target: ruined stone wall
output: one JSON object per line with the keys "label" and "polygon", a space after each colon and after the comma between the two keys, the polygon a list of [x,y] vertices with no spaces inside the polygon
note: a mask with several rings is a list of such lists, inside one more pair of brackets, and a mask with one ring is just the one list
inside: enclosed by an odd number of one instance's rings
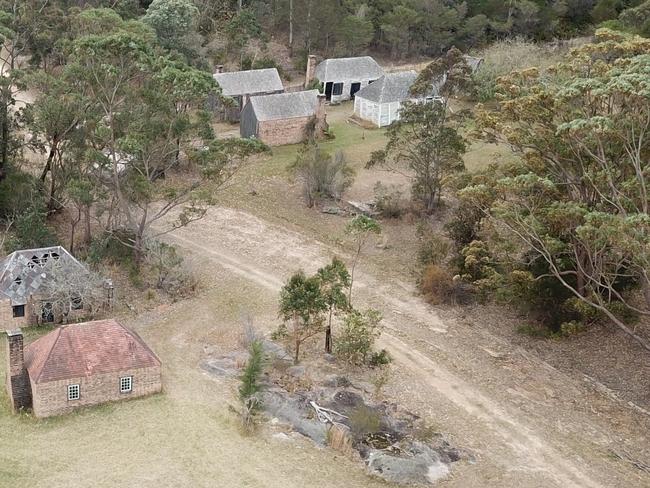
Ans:
{"label": "ruined stone wall", "polygon": [[23,335],[19,330],[7,331],[7,360],[6,387],[10,402],[14,411],[17,412],[21,410],[30,408],[32,404],[31,388],[28,374],[24,366],[24,350]]}
{"label": "ruined stone wall", "polygon": [[[156,367],[101,374],[85,377],[55,381],[37,384],[32,379],[33,407],[34,416],[45,417],[67,413],[79,407],[101,404],[107,402],[124,400],[144,396],[162,391],[161,368]],[[120,379],[127,376],[133,376],[132,391],[129,393],[120,393]],[[68,385],[80,384],[80,398],[76,400],[68,400]]]}

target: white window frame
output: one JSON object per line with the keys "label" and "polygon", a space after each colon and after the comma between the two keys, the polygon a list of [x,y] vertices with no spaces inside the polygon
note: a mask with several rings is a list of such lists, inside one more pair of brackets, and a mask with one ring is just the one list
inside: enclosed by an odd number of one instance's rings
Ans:
{"label": "white window frame", "polygon": [[[131,393],[133,389],[133,376],[126,376],[120,378],[120,392],[123,393]],[[128,384],[128,388],[124,388],[126,384]]]}
{"label": "white window frame", "polygon": [[80,385],[78,384],[72,384],[67,386],[67,395],[68,401],[72,401],[79,400],[80,398]]}

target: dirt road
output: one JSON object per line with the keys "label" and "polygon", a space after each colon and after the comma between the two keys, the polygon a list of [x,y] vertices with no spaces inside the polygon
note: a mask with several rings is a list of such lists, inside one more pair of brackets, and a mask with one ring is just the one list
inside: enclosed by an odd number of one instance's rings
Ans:
{"label": "dirt road", "polygon": [[[381,341],[394,357],[398,372],[390,393],[436,423],[440,430],[450,433],[456,444],[473,450],[478,456],[477,464],[457,468],[448,484],[452,486],[583,487],[648,486],[649,478],[607,455],[626,431],[625,444],[636,446],[635,452],[643,452],[643,433],[636,439],[634,413],[605,405],[581,384],[522,352],[509,350],[507,345],[479,330],[464,331],[463,324],[443,322],[436,312],[418,298],[411,287],[396,281],[387,283],[375,278],[371,271],[361,269],[356,282],[356,307],[371,306],[384,312],[386,330]],[[264,293],[276,293],[288,275],[299,267],[311,272],[340,252],[300,234],[266,222],[240,211],[222,208],[212,210],[204,220],[177,232],[168,238],[187,252],[189,260],[205,271],[207,263],[252,282]],[[626,422],[617,421],[616,431],[598,408],[606,408],[609,415],[615,411],[626,417]],[[218,287],[218,271],[212,286]]]}

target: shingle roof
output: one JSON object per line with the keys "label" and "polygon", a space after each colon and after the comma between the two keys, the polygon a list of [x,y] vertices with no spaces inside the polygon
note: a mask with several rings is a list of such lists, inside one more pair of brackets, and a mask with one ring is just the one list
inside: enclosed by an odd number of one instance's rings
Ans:
{"label": "shingle roof", "polygon": [[406,71],[402,72],[390,73],[385,75],[376,81],[366,86],[356,93],[356,96],[374,102],[381,103],[400,102],[412,98],[409,92],[411,86],[418,76],[415,71]]}
{"label": "shingle roof", "polygon": [[298,117],[305,117],[315,115],[318,104],[318,90],[311,90],[252,97],[249,102],[250,103],[258,121],[262,121],[293,118]]}
{"label": "shingle roof", "polygon": [[283,85],[278,72],[276,68],[268,68],[266,69],[261,69],[221,73],[215,73],[213,76],[216,82],[220,85],[223,95],[228,96],[239,96],[249,94],[266,93],[280,91],[284,89]]}
{"label": "shingle roof", "polygon": [[369,56],[359,57],[327,59],[318,64],[315,70],[315,77],[322,82],[333,82],[370,80],[380,78],[384,74],[383,70],[375,60]]}
{"label": "shingle roof", "polygon": [[11,299],[12,305],[22,305],[27,303],[29,297],[37,293],[48,277],[44,268],[50,259],[56,260],[59,266],[69,273],[87,273],[86,267],[71,255],[67,250],[60,246],[53,246],[44,248],[21,250],[13,252],[0,262],[0,296],[4,295]]}
{"label": "shingle roof", "polygon": [[62,326],[42,337],[25,347],[25,362],[31,381],[39,383],[91,376],[97,374],[116,372],[158,366],[162,363],[140,336],[113,319],[109,319]]}

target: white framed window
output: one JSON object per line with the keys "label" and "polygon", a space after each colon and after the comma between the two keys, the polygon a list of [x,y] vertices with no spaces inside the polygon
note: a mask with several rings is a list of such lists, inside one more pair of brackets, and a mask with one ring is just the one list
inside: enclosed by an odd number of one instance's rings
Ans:
{"label": "white framed window", "polygon": [[79,400],[80,396],[80,385],[78,384],[74,384],[72,385],[68,385],[67,388],[68,397],[68,401]]}
{"label": "white framed window", "polygon": [[132,376],[128,376],[126,377],[121,377],[120,380],[120,392],[123,393],[130,393],[132,390],[133,378]]}

